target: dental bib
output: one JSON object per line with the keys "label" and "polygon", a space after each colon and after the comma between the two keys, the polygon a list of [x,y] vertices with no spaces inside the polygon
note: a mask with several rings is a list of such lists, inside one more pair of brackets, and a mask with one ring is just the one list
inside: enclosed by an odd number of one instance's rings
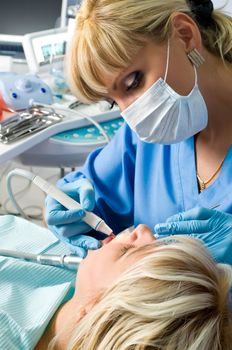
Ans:
{"label": "dental bib", "polygon": [[[9,350],[13,349],[22,350],[32,350],[38,342],[50,320],[57,309],[62,303],[70,298],[74,290],[74,285],[76,274],[67,270],[52,267],[4,257],[0,257],[0,278],[1,282],[0,305],[0,349]],[[25,220],[17,217],[6,215],[8,216],[0,216],[0,244],[1,248],[18,250],[37,254],[42,253],[60,254],[68,252],[66,247],[47,229],[43,228]]]}

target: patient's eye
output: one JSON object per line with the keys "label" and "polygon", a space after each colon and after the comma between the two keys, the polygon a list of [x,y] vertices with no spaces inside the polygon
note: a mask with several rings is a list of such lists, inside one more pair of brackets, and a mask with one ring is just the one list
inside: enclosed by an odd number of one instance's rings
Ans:
{"label": "patient's eye", "polygon": [[120,250],[120,257],[124,255],[131,249],[135,248],[135,245],[129,244],[122,246]]}

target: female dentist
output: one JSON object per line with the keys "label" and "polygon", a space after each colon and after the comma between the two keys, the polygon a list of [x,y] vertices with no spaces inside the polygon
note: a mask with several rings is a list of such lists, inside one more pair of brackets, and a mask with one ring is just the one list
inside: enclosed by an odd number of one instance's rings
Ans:
{"label": "female dentist", "polygon": [[[69,174],[59,181],[59,187],[82,204],[84,210],[67,210],[49,196],[46,200],[46,220],[51,230],[62,240],[71,245],[78,255],[85,256],[88,249],[97,249],[100,245],[99,237],[82,220],[85,210],[93,211],[103,218],[116,234],[129,226],[144,223],[155,230],[156,235],[189,234],[202,239],[209,245],[213,242],[219,248],[215,252],[218,258],[232,264],[230,252],[232,231],[232,146],[232,19],[214,8],[212,1],[160,0],[84,0],[77,16],[76,28],[70,54],[70,80],[75,93],[82,101],[91,102],[107,99],[117,103],[126,122],[107,146],[91,153],[82,169]],[[220,243],[225,238],[226,243]]]}

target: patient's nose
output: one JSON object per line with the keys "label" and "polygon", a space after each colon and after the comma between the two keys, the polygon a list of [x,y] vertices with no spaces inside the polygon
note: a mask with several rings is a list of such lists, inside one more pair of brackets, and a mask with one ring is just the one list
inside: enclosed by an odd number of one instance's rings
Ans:
{"label": "patient's nose", "polygon": [[129,235],[130,241],[139,246],[151,243],[155,240],[155,237],[154,237],[152,232],[147,225],[141,224],[140,223],[130,235],[130,237]]}
{"label": "patient's nose", "polygon": [[[131,228],[125,230],[115,237],[112,241],[112,243],[122,242],[123,243],[133,244],[137,246],[139,246],[147,244],[152,243],[155,239],[152,232],[147,225],[141,224],[136,227],[132,232]],[[103,241],[103,245],[110,243],[109,238],[108,238]]]}

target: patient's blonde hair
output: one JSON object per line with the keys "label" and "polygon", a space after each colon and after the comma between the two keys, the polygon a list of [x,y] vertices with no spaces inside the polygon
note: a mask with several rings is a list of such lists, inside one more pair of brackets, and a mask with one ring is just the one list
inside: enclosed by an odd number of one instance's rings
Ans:
{"label": "patient's blonde hair", "polygon": [[[173,13],[178,12],[182,12],[187,14],[195,20],[194,15],[188,5],[186,0],[92,0],[84,0],[76,20],[76,26],[68,62],[70,85],[78,98],[84,102],[93,102],[102,99],[107,93],[103,77],[112,75],[127,67],[138,52],[144,45],[144,39],[151,37],[158,41],[165,41],[169,35],[170,27],[170,20]],[[198,23],[204,46],[212,53],[232,63],[232,19],[219,11],[215,10],[212,15],[216,27],[209,28],[205,28]]]}
{"label": "patient's blonde hair", "polygon": [[119,277],[117,281],[104,292],[100,300],[82,319],[73,333],[67,349],[72,350],[221,350],[231,350],[232,334],[231,314],[229,310],[229,293],[232,280],[232,268],[226,265],[216,264],[206,249],[196,240],[192,238],[173,236],[171,240],[163,239],[137,249],[141,254],[141,258]]}

